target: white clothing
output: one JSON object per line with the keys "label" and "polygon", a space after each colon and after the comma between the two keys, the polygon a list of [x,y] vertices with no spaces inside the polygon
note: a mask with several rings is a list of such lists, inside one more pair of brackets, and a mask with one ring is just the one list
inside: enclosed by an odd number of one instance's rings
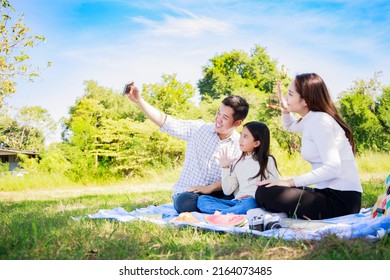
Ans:
{"label": "white clothing", "polygon": [[225,139],[221,140],[215,130],[215,123],[206,123],[202,120],[179,120],[167,115],[166,120],[160,130],[187,142],[184,163],[179,179],[174,185],[173,196],[185,191],[194,186],[206,186],[221,180],[221,173],[219,159],[219,151],[227,146],[228,156],[232,158],[238,158],[241,153],[238,142],[240,136],[238,132],[234,131],[231,136]]}
{"label": "white clothing", "polygon": [[296,120],[293,114],[282,114],[283,124],[288,131],[295,132],[302,134],[302,144],[301,153],[302,157],[310,163],[313,171],[293,178],[295,186],[303,186],[316,185],[315,187],[319,189],[329,188],[342,191],[353,191],[362,192],[362,188],[358,173],[358,169],[352,149],[343,129],[328,113],[309,111],[300,121]]}
{"label": "white clothing", "polygon": [[[237,198],[241,197],[245,195],[249,195],[253,197],[257,189],[257,185],[260,181],[260,176],[250,179],[258,173],[260,169],[259,161],[254,160],[251,155],[245,157],[238,161],[231,173],[229,168],[222,168],[222,188],[225,195],[231,195],[234,191],[234,197]],[[269,156],[268,164],[266,172],[267,180],[278,180],[279,178],[278,172],[276,168],[275,162],[273,158]]]}

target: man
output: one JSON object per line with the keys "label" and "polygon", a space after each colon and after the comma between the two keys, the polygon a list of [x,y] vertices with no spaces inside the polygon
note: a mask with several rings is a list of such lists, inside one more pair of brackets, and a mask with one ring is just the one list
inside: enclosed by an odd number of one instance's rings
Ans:
{"label": "man", "polygon": [[238,142],[239,138],[239,134],[235,129],[242,124],[248,113],[249,106],[245,99],[239,96],[230,96],[225,98],[222,103],[216,114],[214,123],[207,123],[202,120],[179,120],[165,114],[148,103],[143,98],[138,88],[132,82],[127,88],[126,94],[130,100],[136,104],[143,111],[146,116],[158,126],[160,130],[180,139],[187,141],[187,145],[183,167],[178,181],[175,183],[172,195],[174,206],[178,213],[186,212],[199,211],[197,207],[197,200],[200,195],[205,194],[228,199],[233,197],[224,197],[221,185],[221,169],[218,158],[221,150],[226,149],[230,158],[235,158],[239,157],[241,153]]}

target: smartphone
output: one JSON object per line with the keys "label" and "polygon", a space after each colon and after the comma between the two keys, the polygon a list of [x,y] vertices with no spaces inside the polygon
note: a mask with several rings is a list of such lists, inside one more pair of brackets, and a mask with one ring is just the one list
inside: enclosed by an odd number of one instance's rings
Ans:
{"label": "smartphone", "polygon": [[133,82],[126,84],[124,87],[122,94],[125,95],[129,93],[130,93],[131,88],[134,84],[134,82]]}

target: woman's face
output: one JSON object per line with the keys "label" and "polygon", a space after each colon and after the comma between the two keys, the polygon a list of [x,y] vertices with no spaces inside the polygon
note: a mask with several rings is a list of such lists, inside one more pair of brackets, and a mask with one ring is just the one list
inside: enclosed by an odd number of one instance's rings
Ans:
{"label": "woman's face", "polygon": [[288,95],[287,93],[286,99],[288,107],[288,111],[297,113],[303,117],[303,116],[307,114],[309,110],[307,105],[305,101],[296,90],[295,85],[295,80],[293,80],[290,85],[288,91]]}

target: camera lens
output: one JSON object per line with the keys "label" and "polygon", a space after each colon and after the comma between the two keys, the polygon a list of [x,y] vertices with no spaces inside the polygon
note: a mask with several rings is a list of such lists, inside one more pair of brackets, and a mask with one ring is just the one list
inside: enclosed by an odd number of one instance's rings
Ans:
{"label": "camera lens", "polygon": [[275,222],[270,222],[266,225],[265,230],[276,229],[281,228],[281,223],[280,225],[279,221],[273,221]]}

